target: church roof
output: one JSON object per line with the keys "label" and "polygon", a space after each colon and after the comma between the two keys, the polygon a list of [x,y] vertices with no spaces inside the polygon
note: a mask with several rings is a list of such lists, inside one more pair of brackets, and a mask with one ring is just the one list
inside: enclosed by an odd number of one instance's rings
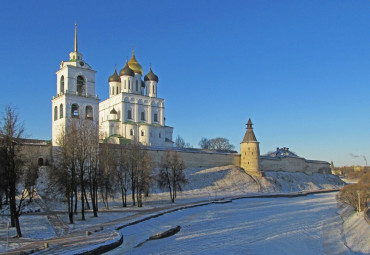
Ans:
{"label": "church roof", "polygon": [[253,131],[253,129],[252,125],[253,125],[250,118],[249,119],[247,125],[247,130],[243,139],[242,143],[251,142],[257,142],[257,140]]}
{"label": "church roof", "polygon": [[121,81],[119,76],[118,76],[116,68],[115,69],[115,70],[113,74],[109,77],[108,82],[119,82]]}
{"label": "church roof", "polygon": [[272,157],[280,158],[285,157],[299,157],[298,155],[293,152],[292,152],[288,149],[290,148],[284,147],[281,148],[277,147],[276,151],[268,153],[265,155],[263,156]]}
{"label": "church roof", "polygon": [[143,74],[143,70],[141,65],[138,62],[135,57],[135,53],[133,50],[132,56],[128,63],[129,67],[136,73],[140,73],[141,75]]}
{"label": "church roof", "polygon": [[119,75],[121,76],[125,76],[123,75],[134,77],[134,75],[135,75],[133,70],[129,67],[128,63],[126,62],[125,66],[121,69]]}
{"label": "church roof", "polygon": [[144,80],[145,81],[154,81],[158,82],[158,76],[153,73],[151,67],[148,73],[148,74],[145,75]]}

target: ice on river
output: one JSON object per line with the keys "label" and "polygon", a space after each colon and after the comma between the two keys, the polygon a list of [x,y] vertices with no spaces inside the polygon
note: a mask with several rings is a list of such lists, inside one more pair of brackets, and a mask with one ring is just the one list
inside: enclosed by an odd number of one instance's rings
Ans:
{"label": "ice on river", "polygon": [[[107,254],[352,254],[344,244],[343,236],[341,232],[342,226],[341,220],[337,213],[337,203],[335,199],[335,193],[326,193],[294,198],[259,198],[235,200],[231,203],[223,204],[215,204],[183,210],[152,219],[139,224],[127,227],[121,230],[124,236],[124,244]],[[178,234],[164,239],[148,241],[139,248],[134,247],[156,233],[163,232],[178,225],[182,227]]]}

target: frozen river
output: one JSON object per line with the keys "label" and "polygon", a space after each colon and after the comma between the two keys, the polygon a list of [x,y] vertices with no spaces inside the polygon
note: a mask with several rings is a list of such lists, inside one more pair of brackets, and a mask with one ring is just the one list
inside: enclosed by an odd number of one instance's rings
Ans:
{"label": "frozen river", "polygon": [[[152,219],[139,224],[128,227],[121,230],[124,236],[124,244],[107,254],[352,254],[344,244],[344,240],[341,233],[342,225],[340,217],[336,214],[337,206],[334,193],[326,193],[294,198],[260,198],[235,200],[231,203],[223,204],[216,204],[183,210]],[[133,248],[156,233],[165,231],[178,225],[182,226],[180,232],[173,236],[164,239],[148,241],[138,248]]]}

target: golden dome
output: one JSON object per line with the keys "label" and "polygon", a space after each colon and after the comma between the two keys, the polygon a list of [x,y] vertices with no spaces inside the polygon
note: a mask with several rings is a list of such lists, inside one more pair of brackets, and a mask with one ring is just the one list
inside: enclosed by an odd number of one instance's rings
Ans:
{"label": "golden dome", "polygon": [[135,52],[133,51],[132,57],[129,61],[128,64],[131,69],[136,73],[140,73],[141,75],[143,74],[143,70],[142,67],[137,61],[135,57]]}

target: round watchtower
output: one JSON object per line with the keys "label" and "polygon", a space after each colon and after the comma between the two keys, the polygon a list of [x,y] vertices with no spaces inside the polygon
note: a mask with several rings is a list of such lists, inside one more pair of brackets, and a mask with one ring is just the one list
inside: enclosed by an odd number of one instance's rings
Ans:
{"label": "round watchtower", "polygon": [[262,175],[259,168],[259,157],[260,159],[259,143],[256,138],[254,133],[253,130],[251,119],[249,119],[247,125],[247,130],[244,137],[243,141],[241,143],[241,160],[240,165],[248,174],[261,176]]}

